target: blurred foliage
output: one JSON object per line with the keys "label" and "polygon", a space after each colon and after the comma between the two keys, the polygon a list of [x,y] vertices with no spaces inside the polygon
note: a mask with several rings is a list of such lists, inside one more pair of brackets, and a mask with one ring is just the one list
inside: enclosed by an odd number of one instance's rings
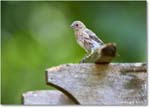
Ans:
{"label": "blurred foliage", "polygon": [[47,86],[45,79],[45,74],[44,70],[50,67],[66,63],[78,63],[85,54],[84,50],[78,45],[75,40],[73,30],[69,27],[73,20],[81,20],[86,24],[88,28],[92,29],[104,42],[113,42],[117,43],[118,47],[118,51],[121,56],[115,59],[114,62],[146,62],[147,57],[146,54],[147,45],[146,28],[146,2],[18,2],[12,1],[4,2],[3,0],[1,9],[2,9],[2,72],[2,104],[21,104],[21,94],[27,91],[34,90],[51,89],[51,87]]}

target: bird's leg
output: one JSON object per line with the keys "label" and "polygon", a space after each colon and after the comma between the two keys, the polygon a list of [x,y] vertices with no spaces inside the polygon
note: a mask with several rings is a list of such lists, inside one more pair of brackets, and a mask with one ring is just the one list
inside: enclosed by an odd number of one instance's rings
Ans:
{"label": "bird's leg", "polygon": [[81,59],[80,63],[84,63],[87,58],[88,54],[87,53],[84,57],[83,59],[82,57],[82,61]]}
{"label": "bird's leg", "polygon": [[86,59],[87,59],[94,54],[94,50],[90,50],[92,51],[84,56],[84,57],[80,62],[80,63],[84,63]]}
{"label": "bird's leg", "polygon": [[80,61],[80,63],[84,63],[86,59],[90,57],[94,52],[94,50],[93,50],[88,54],[86,54],[84,58]]}
{"label": "bird's leg", "polygon": [[92,55],[94,54],[94,50],[90,50],[92,51],[85,57],[88,58]]}

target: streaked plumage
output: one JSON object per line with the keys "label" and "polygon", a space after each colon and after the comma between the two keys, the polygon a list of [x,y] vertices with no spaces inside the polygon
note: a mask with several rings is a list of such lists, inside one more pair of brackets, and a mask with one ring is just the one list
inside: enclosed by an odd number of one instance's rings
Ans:
{"label": "streaked plumage", "polygon": [[96,34],[87,28],[86,27],[81,21],[74,21],[71,25],[71,26],[74,30],[75,31],[75,35],[77,42],[87,53],[91,53],[96,49],[99,47],[101,47],[104,43],[103,41],[96,36]]}

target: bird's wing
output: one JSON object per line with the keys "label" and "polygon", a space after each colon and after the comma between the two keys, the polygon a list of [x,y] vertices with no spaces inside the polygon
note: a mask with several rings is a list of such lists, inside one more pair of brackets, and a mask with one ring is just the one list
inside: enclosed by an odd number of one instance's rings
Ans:
{"label": "bird's wing", "polygon": [[85,29],[85,31],[89,36],[91,39],[102,45],[105,43],[100,39],[97,37],[95,33],[88,29]]}

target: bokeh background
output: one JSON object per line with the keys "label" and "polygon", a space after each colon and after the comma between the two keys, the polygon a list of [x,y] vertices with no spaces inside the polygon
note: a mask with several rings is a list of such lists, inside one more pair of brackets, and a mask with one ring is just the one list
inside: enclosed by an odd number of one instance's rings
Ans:
{"label": "bokeh background", "polygon": [[2,21],[2,76],[2,90],[1,94],[2,98],[2,104],[21,104],[21,94],[28,91],[33,90],[54,89],[46,85],[45,76],[45,69],[62,64],[69,63],[78,63],[85,54],[84,50],[78,46],[75,40],[73,31],[70,27],[70,24],[75,20],[81,20],[86,24],[88,28],[92,29],[104,42],[113,42],[117,43],[118,49],[118,53],[121,55],[112,62],[147,62],[147,47],[146,24],[146,2],[80,2],[24,2],[10,1],[6,2],[2,1],[2,16],[1,14]]}

